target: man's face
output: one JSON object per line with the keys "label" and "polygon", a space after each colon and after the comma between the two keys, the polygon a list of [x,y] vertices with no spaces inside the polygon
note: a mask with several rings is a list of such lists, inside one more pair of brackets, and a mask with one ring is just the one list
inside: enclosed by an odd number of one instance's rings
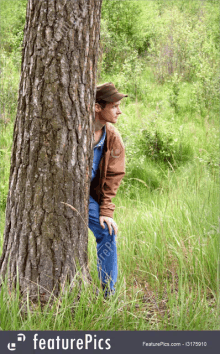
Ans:
{"label": "man's face", "polygon": [[99,114],[99,118],[100,122],[104,124],[107,122],[113,123],[113,124],[117,122],[118,116],[122,113],[119,106],[120,106],[121,101],[119,101],[112,103],[108,103],[105,107],[105,108],[100,110]]}

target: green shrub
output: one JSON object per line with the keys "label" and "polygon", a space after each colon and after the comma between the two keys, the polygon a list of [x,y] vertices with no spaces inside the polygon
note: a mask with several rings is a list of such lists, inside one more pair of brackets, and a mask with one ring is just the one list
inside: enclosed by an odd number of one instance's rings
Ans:
{"label": "green shrub", "polygon": [[[219,69],[219,50],[216,45],[217,39],[215,21],[210,18],[210,12],[213,13],[210,7],[205,6],[200,2],[195,15],[189,14],[186,18],[186,12],[181,12],[175,4],[172,8],[165,8],[159,25],[157,29],[157,36],[156,40],[152,41],[149,50],[151,57],[151,65],[154,72],[155,76],[159,83],[163,83],[175,74],[179,81],[190,81],[194,83],[195,87],[196,95],[194,95],[194,104],[198,106],[201,105],[200,112],[204,108],[217,107],[218,97],[218,89],[219,83],[218,79]],[[219,18],[219,10],[216,6],[217,17]],[[213,32],[209,29],[213,27]]]}
{"label": "green shrub", "polygon": [[141,142],[142,150],[146,156],[152,160],[174,166],[175,167],[179,165],[192,159],[193,155],[193,151],[190,145],[184,141],[173,131],[164,131],[160,130],[153,128],[155,129],[142,129],[142,137]]}
{"label": "green shrub", "polygon": [[213,36],[207,32],[211,23],[208,20],[208,15],[205,8],[202,8],[203,12],[198,12],[197,16],[190,16],[186,19],[186,13],[181,13],[175,5],[172,9],[167,9],[164,13],[157,30],[157,39],[151,42],[150,51],[151,55],[152,67],[154,68],[156,77],[160,82],[164,82],[166,78],[175,73],[181,74],[184,80],[192,80],[196,78],[196,74],[201,68],[201,64],[208,62],[211,71],[214,73],[217,68],[215,61],[218,57],[218,50],[215,45]]}
{"label": "green shrub", "polygon": [[[101,35],[101,52],[102,68],[105,73],[111,73],[120,72],[123,68],[123,66],[127,59],[135,52],[139,55],[145,52],[149,48],[150,39],[153,35],[151,23],[148,24],[148,19],[152,15],[157,15],[152,12],[152,7],[144,1],[128,1],[104,0],[102,4]],[[144,11],[147,7],[151,11]]]}

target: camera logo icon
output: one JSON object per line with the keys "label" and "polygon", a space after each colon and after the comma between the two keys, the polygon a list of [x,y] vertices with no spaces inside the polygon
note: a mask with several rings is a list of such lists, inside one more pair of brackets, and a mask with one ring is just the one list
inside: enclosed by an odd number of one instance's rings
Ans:
{"label": "camera logo icon", "polygon": [[26,340],[26,336],[22,333],[21,333],[17,335],[17,341],[20,341],[24,342]]}
{"label": "camera logo icon", "polygon": [[15,351],[16,349],[16,343],[8,343],[8,345],[7,346],[10,351]]}
{"label": "camera logo icon", "polygon": [[[17,336],[17,341],[22,342],[24,342],[26,340],[26,336],[22,333],[19,333]],[[14,351],[16,350],[16,343],[8,343],[7,348],[9,349],[7,350]]]}

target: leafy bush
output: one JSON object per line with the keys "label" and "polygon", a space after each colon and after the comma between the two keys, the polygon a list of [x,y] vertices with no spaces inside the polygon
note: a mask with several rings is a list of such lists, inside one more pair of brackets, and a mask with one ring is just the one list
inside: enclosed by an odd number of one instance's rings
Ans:
{"label": "leafy bush", "polygon": [[[186,19],[186,12],[181,12],[178,6],[165,7],[158,27],[156,40],[151,41],[149,50],[151,58],[151,66],[156,78],[159,83],[163,83],[176,75],[175,84],[179,81],[188,81],[194,83],[194,92],[192,104],[199,108],[200,113],[212,107],[218,108],[219,95],[218,91],[219,83],[219,50],[217,46],[218,39],[215,21],[219,16],[219,9],[216,8],[217,16],[206,3],[204,6],[201,2],[195,2],[197,6],[196,13],[192,16],[188,8],[189,15]],[[176,112],[177,110],[176,101],[173,102]],[[214,16],[214,21],[210,17],[210,13]],[[179,85],[176,85],[177,90]]]}
{"label": "leafy bush", "polygon": [[193,151],[190,145],[188,144],[182,139],[173,131],[169,130],[170,131],[163,131],[158,129],[154,129],[142,129],[142,139],[140,140],[143,152],[146,156],[152,160],[174,166],[175,167],[193,158]]}
{"label": "leafy bush", "polygon": [[172,9],[167,9],[164,13],[157,30],[157,36],[156,40],[150,42],[151,45],[149,50],[151,54],[151,60],[157,79],[162,83],[166,78],[175,73],[182,76],[182,78],[189,81],[195,79],[197,73],[205,63],[209,63],[209,69],[214,73],[218,66],[216,60],[218,60],[218,49],[215,45],[214,39],[208,28],[210,25],[206,18],[206,8],[201,8],[196,17],[190,16],[186,19],[186,13],[181,13],[175,5]]}
{"label": "leafy bush", "polygon": [[101,35],[101,50],[102,68],[105,73],[109,73],[120,72],[127,60],[134,52],[140,54],[145,52],[149,46],[150,39],[152,35],[151,27],[145,24],[143,14],[143,8],[145,2],[139,1],[128,1],[104,0],[102,4]]}

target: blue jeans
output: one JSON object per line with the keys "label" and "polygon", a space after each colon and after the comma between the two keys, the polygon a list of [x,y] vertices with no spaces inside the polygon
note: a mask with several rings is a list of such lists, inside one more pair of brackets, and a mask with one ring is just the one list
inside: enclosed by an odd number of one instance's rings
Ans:
{"label": "blue jeans", "polygon": [[107,295],[108,290],[107,290],[110,285],[110,292],[114,293],[115,289],[115,285],[117,278],[117,259],[116,236],[113,229],[112,231],[112,235],[110,235],[107,224],[104,222],[105,229],[102,228],[99,221],[99,205],[90,195],[89,208],[89,227],[92,232],[96,238],[97,248],[97,266],[99,278],[102,284],[103,290],[105,289]]}

